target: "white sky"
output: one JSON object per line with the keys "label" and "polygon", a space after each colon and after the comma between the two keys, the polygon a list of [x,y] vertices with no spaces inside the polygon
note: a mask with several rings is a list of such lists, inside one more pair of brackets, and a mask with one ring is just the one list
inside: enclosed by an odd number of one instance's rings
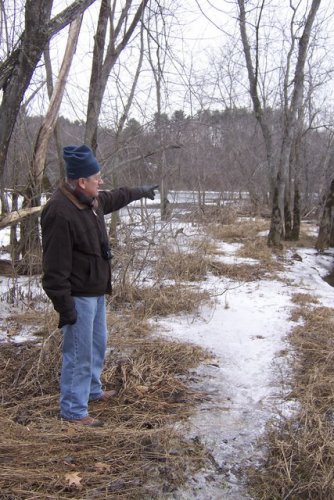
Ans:
{"label": "white sky", "polygon": [[[247,77],[244,67],[244,57],[237,45],[237,41],[240,37],[236,22],[236,13],[235,0],[168,0],[174,21],[170,34],[171,58],[165,73],[165,87],[163,93],[163,110],[170,115],[173,111],[181,109],[187,114],[193,114],[202,108],[223,109],[227,106],[250,106]],[[60,113],[73,120],[85,120],[93,43],[93,35],[100,3],[96,1],[85,13],[78,46]],[[288,7],[290,0],[270,0],[270,9],[267,20],[263,23],[262,60],[267,75],[262,82],[267,101],[271,106],[280,105],[281,94],[279,84],[282,75],[278,71],[282,61],[282,42],[289,29],[288,24],[281,19],[281,25],[277,26],[278,16],[283,16],[284,6]],[[112,73],[104,100],[100,122],[110,127],[117,122],[129,91],[136,62],[135,52],[130,49],[121,56],[117,73]],[[334,30],[331,22],[328,39],[319,41],[316,60],[322,59],[322,65],[313,75],[318,102],[323,114],[332,112],[334,108],[332,80],[322,69],[331,69],[334,58]],[[155,90],[151,72],[147,62],[143,68],[140,81],[130,115],[142,122],[149,122],[156,110],[156,101]],[[55,78],[60,64],[66,41],[67,30],[64,30],[52,40],[52,53]],[[33,102],[31,112],[35,114],[44,114],[49,99],[40,95]],[[329,16],[333,15],[334,3],[330,0],[322,0],[320,10]],[[73,0],[56,0],[54,9],[55,13],[70,4]],[[35,77],[36,86],[45,78],[43,68]],[[310,0],[296,1],[302,9],[310,5]],[[272,47],[276,43],[276,52]],[[272,28],[274,22],[276,29]]]}
{"label": "white sky", "polygon": [[[186,108],[190,111],[186,96],[187,92],[184,87],[187,83],[188,76],[181,75],[182,68],[193,66],[192,71],[206,68],[208,63],[208,52],[221,43],[222,33],[201,13],[196,0],[186,0],[182,2],[169,1],[174,18],[174,25],[169,33],[173,56],[164,80],[168,82],[169,94],[167,98],[171,103],[173,110]],[[67,92],[60,113],[79,119],[85,119],[87,95],[91,68],[91,56],[93,48],[93,35],[95,28],[100,4],[97,0],[85,13],[78,45],[67,86]],[[147,65],[143,69],[137,95],[140,112],[132,110],[133,115],[138,116],[142,114],[150,117],[156,111],[155,92],[151,71]],[[129,89],[132,79],[130,74],[136,66],[137,52],[133,51],[134,57],[129,50],[121,56],[121,68],[119,74],[123,87]],[[64,30],[52,40],[52,50],[55,76],[57,72],[56,60],[60,64],[66,41],[68,29]],[[101,118],[108,121],[109,117],[116,115],[114,98],[116,81],[112,75],[109,87],[109,100],[107,90]],[[200,1],[201,6],[208,16],[214,17],[217,11],[209,5],[214,2]],[[58,0],[55,4],[55,14],[71,2],[71,0]],[[228,17],[224,15],[226,24]],[[120,106],[119,99],[116,105]],[[196,103],[198,110],[200,105]]]}
{"label": "white sky", "polygon": [[[202,108],[222,109],[227,105],[248,106],[249,101],[247,77],[244,68],[244,58],[237,48],[236,40],[240,37],[236,24],[236,0],[166,0],[174,17],[174,23],[170,33],[172,60],[167,69],[165,79],[167,87],[164,97],[164,110],[169,114],[177,109],[183,109],[186,114],[192,114]],[[98,0],[85,12],[79,43],[60,114],[73,119],[85,120],[89,80],[90,76],[94,29],[100,4]],[[270,5],[270,10],[263,27],[268,26],[261,35],[269,38],[262,40],[262,60],[267,72],[263,84],[268,102],[272,105],[278,105],[280,97],[277,86],[281,76],[277,70],[281,63],[279,58],[282,53],[281,43],[289,29],[288,23],[281,20],[281,26],[276,25],[284,12],[284,5],[287,9],[291,0],[268,0],[265,5]],[[317,100],[323,114],[334,113],[334,95],[331,75],[325,74],[329,70],[333,71],[332,64],[334,57],[334,28],[333,20],[334,4],[332,0],[322,0],[319,12],[319,18],[326,17],[330,22],[326,28],[327,39],[319,38],[317,52],[317,63],[321,61],[321,67],[314,71],[313,82],[316,87]],[[135,65],[134,60],[129,53],[122,56],[118,75],[111,77],[109,88],[105,96],[101,121],[108,125],[112,125],[121,113],[122,101],[117,92],[117,83],[122,87],[123,101],[129,91],[131,75]],[[136,97],[136,104],[131,111],[131,115],[143,122],[150,120],[156,109],[154,85],[147,66],[143,70],[140,84]],[[55,78],[63,55],[67,33],[66,29],[52,40],[52,54]],[[46,96],[39,95],[31,105],[31,114],[44,114],[48,101]],[[54,14],[71,4],[73,0],[54,0]],[[46,78],[42,66],[34,78],[35,86],[32,91]],[[311,0],[293,0],[293,4],[303,9],[310,6]],[[272,50],[273,41],[277,46],[276,55]],[[271,51],[266,58],[266,50],[271,44]],[[256,0],[251,0],[248,5],[256,4]],[[221,79],[218,84],[217,77],[218,70]],[[191,96],[189,90],[189,81],[193,92]],[[232,100],[228,94],[233,91],[234,95]]]}

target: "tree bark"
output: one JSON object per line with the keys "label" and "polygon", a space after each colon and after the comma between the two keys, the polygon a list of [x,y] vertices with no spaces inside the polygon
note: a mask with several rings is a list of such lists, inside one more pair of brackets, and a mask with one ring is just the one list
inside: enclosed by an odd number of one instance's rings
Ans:
{"label": "tree bark", "polygon": [[[283,190],[288,182],[288,175],[291,152],[293,141],[297,131],[298,125],[298,119],[299,111],[302,110],[303,102],[304,80],[304,71],[311,31],[315,18],[321,0],[312,0],[311,8],[307,16],[302,35],[299,40],[297,60],[294,75],[293,86],[293,90],[290,107],[286,102],[285,119],[285,123],[278,170],[283,184]],[[285,237],[284,216],[284,210],[281,215],[283,216],[281,235]],[[278,240],[278,235],[275,235],[275,240]],[[301,118],[304,113],[300,113]]]}
{"label": "tree bark", "polygon": [[[48,144],[55,127],[68,75],[76,48],[82,20],[82,16],[80,16],[71,23],[64,56],[56,84],[53,91],[47,112],[39,131],[35,144],[33,158],[28,180],[28,184],[24,192],[24,197],[23,208],[27,208],[39,206],[41,202],[42,183],[45,167]],[[38,217],[34,216],[25,219],[21,224],[21,236],[19,248],[22,255],[22,259],[20,265],[22,274],[29,274],[30,270],[34,273],[39,271],[36,261],[36,256],[40,256],[41,252],[41,247],[40,243]]]}
{"label": "tree bark", "polygon": [[282,229],[282,221],[283,219],[281,211],[281,206],[280,199],[282,195],[282,183],[281,183],[278,175],[276,186],[273,195],[272,206],[271,223],[269,232],[268,237],[268,247],[282,248],[281,239]]}
{"label": "tree bark", "polygon": [[[85,136],[84,140],[86,144],[90,145],[95,153],[97,148],[97,133],[98,121],[101,109],[102,102],[108,79],[111,71],[123,50],[127,45],[134,31],[142,16],[148,0],[142,0],[139,5],[130,25],[126,28],[132,0],[128,0],[122,11],[116,26],[114,26],[115,9],[116,1],[114,2],[113,9],[110,8],[110,0],[102,0],[94,46],[92,70],[89,91]],[[103,61],[103,57],[105,50],[105,46],[108,17],[111,24],[110,33],[110,41]],[[118,39],[121,31],[125,33],[119,41]]]}
{"label": "tree bark", "polygon": [[[62,151],[61,134],[58,122],[58,117],[55,125],[54,132],[53,132],[56,149],[58,159],[59,171],[59,179],[63,178],[65,173],[64,164],[62,156]],[[47,87],[49,100],[51,100],[54,88],[53,83],[52,66],[49,48],[49,42],[44,51],[44,56],[46,76]]]}
{"label": "tree bark", "polygon": [[291,232],[291,238],[289,238],[293,241],[297,241],[299,240],[301,224],[301,198],[300,193],[299,186],[298,182],[295,182],[294,195],[293,216],[293,224]]}
{"label": "tree bark", "polygon": [[319,252],[323,252],[327,248],[330,246],[331,235],[332,231],[333,224],[332,219],[332,209],[334,205],[334,180],[332,180],[329,191],[326,196],[319,226],[319,231],[315,247]]}
{"label": "tree bark", "polygon": [[[239,10],[240,14],[239,19],[239,23],[242,43],[243,45],[244,53],[250,88],[250,93],[256,118],[261,128],[265,144],[268,168],[270,172],[271,182],[273,188],[274,188],[275,170],[273,159],[273,154],[272,135],[268,124],[265,118],[259,95],[258,86],[258,70],[257,63],[255,69],[252,60],[251,51],[246,28],[246,17],[245,4],[244,0],[238,0]],[[258,32],[261,16],[259,16],[257,30]],[[256,53],[256,63],[258,56]]]}
{"label": "tree bark", "polygon": [[0,66],[0,89],[4,90],[0,109],[0,180],[2,180],[6,158],[10,140],[24,94],[28,87],[36,67],[41,58],[45,46],[52,37],[85,11],[95,0],[76,0],[59,14],[50,20],[53,0],[27,0],[25,7],[25,29],[21,35],[17,46]]}
{"label": "tree bark", "polygon": [[40,193],[45,166],[48,144],[55,127],[66,84],[67,79],[76,49],[82,21],[82,16],[80,16],[72,22],[70,27],[67,44],[63,60],[57,80],[56,84],[53,91],[47,112],[40,129],[35,143],[33,159],[30,179],[33,189]]}

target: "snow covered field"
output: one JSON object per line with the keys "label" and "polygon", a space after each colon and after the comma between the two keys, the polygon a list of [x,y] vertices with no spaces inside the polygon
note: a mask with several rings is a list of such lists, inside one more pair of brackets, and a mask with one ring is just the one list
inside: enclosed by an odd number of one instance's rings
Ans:
{"label": "snow covered field", "polygon": [[[214,307],[204,306],[197,315],[169,316],[155,321],[158,333],[200,345],[212,352],[216,361],[200,367],[195,375],[201,375],[200,384],[212,395],[211,400],[204,402],[189,423],[186,431],[189,435],[206,443],[212,457],[212,469],[189,479],[189,483],[183,490],[172,494],[167,498],[188,499],[240,499],[248,498],[240,472],[247,464],[256,463],[261,454],[258,442],[269,419],[275,414],[282,403],[280,397],[282,391],[281,378],[285,376],[284,357],[279,355],[287,348],[286,336],[295,325],[290,319],[293,304],[290,298],[296,293],[305,293],[318,296],[320,305],[334,308],[334,289],[322,279],[332,270],[334,253],[330,251],[320,255],[312,248],[298,248],[298,260],[295,255],[296,249],[288,251],[283,260],[284,270],[278,278],[241,282],[208,274],[207,279],[199,284],[201,288],[206,289],[215,299]],[[231,266],[241,263],[256,264],[255,260],[241,258],[236,255],[241,243],[216,242],[219,252],[218,260]],[[182,227],[181,239],[186,242],[202,227],[186,223],[178,224],[169,223],[172,232]],[[3,300],[1,304],[2,321],[13,309]],[[0,278],[3,296],[11,283],[9,278]],[[37,295],[40,291],[38,276],[30,286]],[[2,245],[6,244],[7,232],[2,230]],[[138,233],[148,232],[137,226]],[[6,337],[6,331],[1,332],[2,339]],[[22,340],[22,334],[18,337],[11,340]]]}

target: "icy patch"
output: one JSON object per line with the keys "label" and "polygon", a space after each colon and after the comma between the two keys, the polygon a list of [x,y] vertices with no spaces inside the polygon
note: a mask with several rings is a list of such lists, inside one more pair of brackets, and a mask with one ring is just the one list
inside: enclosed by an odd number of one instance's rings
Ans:
{"label": "icy patch", "polygon": [[302,260],[292,260],[284,273],[288,283],[273,281],[261,281],[243,284],[226,290],[223,283],[215,282],[217,302],[213,309],[203,308],[199,317],[166,318],[158,322],[174,338],[195,343],[209,349],[217,361],[217,366],[202,366],[197,373],[203,376],[200,387],[212,394],[211,400],[201,405],[200,409],[189,422],[189,435],[205,444],[211,453],[212,469],[204,471],[190,479],[187,486],[170,497],[179,500],[195,499],[200,500],[237,500],[249,498],[243,479],[242,470],[248,465],[257,465],[262,453],[258,443],[268,420],[279,412],[286,414],[295,410],[295,405],[284,405],[281,398],[284,388],[275,367],[284,365],[285,359],[278,356],[288,347],[285,340],[287,334],[296,325],[289,320],[292,306],[290,299],[293,294],[301,290],[319,296],[323,305],[334,307],[334,289],[322,280],[333,264],[333,255],[320,255],[311,249],[297,249]]}

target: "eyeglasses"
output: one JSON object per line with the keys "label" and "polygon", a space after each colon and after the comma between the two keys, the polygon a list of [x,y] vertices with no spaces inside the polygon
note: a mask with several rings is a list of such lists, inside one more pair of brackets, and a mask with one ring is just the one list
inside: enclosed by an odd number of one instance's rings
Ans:
{"label": "eyeglasses", "polygon": [[84,180],[89,181],[103,182],[103,180],[101,174],[95,174],[95,175],[85,178],[84,179]]}

